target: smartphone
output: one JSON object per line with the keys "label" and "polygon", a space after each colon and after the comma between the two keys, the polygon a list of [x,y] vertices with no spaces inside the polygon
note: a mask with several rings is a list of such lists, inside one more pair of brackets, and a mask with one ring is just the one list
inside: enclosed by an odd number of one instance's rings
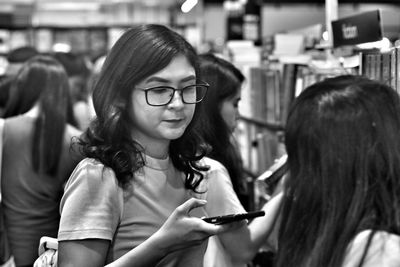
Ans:
{"label": "smartphone", "polygon": [[220,216],[203,218],[203,220],[209,223],[216,224],[224,224],[242,220],[247,219],[251,219],[257,217],[264,216],[266,212],[262,211],[252,211],[254,212],[243,213],[224,215]]}
{"label": "smartphone", "polygon": [[262,181],[269,187],[274,187],[287,172],[288,171],[287,156],[286,154],[285,154],[277,160],[275,162],[270,168],[257,178],[258,181]]}

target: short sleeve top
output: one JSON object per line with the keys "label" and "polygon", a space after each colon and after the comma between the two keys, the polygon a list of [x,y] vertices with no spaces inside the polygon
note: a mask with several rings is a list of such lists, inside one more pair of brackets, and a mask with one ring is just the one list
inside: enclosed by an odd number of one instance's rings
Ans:
{"label": "short sleeve top", "polygon": [[[184,174],[176,169],[169,158],[164,160],[156,159],[145,156],[146,165],[137,172],[131,186],[123,189],[119,186],[114,172],[95,159],[85,159],[76,167],[67,184],[60,208],[61,214],[60,227],[58,237],[59,241],[95,238],[111,240],[111,246],[107,258],[108,263],[117,259],[144,241],[161,227],[171,213],[180,205],[193,196],[207,200],[207,207],[194,209],[191,215],[196,217],[220,215],[244,210],[241,206],[233,190],[225,168],[217,162],[210,159],[203,160],[203,164],[210,166],[210,170],[205,173],[205,177],[198,190],[205,193],[196,193],[184,187]],[[207,242],[203,242],[201,245],[174,252],[165,257],[157,266],[202,266]]]}

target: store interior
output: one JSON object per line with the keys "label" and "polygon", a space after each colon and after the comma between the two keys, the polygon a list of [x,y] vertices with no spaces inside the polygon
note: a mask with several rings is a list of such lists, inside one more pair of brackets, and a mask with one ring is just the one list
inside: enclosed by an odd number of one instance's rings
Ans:
{"label": "store interior", "polygon": [[[87,54],[93,61],[106,53],[126,28],[139,23],[155,23],[169,26],[183,35],[200,53],[212,51],[228,58],[245,73],[247,80],[242,92],[241,109],[242,119],[238,134],[245,166],[252,178],[261,177],[272,164],[284,154],[282,149],[281,134],[284,127],[285,113],[290,102],[306,85],[328,76],[335,75],[341,72],[350,73],[361,73],[362,55],[363,51],[376,51],[379,55],[398,50],[396,41],[400,38],[400,5],[397,0],[197,0],[33,0],[0,0],[0,58],[6,57],[9,51],[22,46],[34,46],[41,52],[70,52]],[[374,11],[378,12],[379,39],[371,42],[342,46],[333,46],[332,22],[338,20]],[[268,90],[275,94],[275,107],[270,107],[265,97],[254,92],[265,91],[262,87],[264,83],[269,85]],[[268,76],[260,83],[255,73],[260,69],[268,69]],[[0,60],[0,73],[6,66],[5,60]],[[291,83],[288,75],[296,78]],[[393,84],[395,88],[400,88],[400,84]]]}
{"label": "store interior", "polygon": [[[193,1],[175,0],[87,0],[83,1],[77,0],[0,0],[0,29],[21,29],[53,27],[74,28],[105,27],[127,27],[139,23],[157,23],[169,25],[176,28],[185,34],[195,46],[199,46],[203,43],[208,42],[224,43],[227,39],[227,19],[229,12],[233,12],[246,2],[252,2],[258,6],[260,19],[260,36],[266,36],[298,29],[313,25],[320,24],[325,28],[326,20],[326,6],[329,1],[317,0],[296,1],[292,0],[266,0],[262,1],[256,0],[249,1],[233,0],[228,1],[206,0]],[[337,18],[345,17],[370,10],[380,9],[384,34],[387,38],[396,39],[400,34],[400,5],[394,0],[352,0],[337,0]],[[0,48],[0,52],[6,51],[13,46],[20,44],[10,44],[11,47]],[[182,12],[182,7],[189,9]],[[7,45],[7,41],[3,41],[3,45]],[[185,2],[190,3],[185,7]]]}
{"label": "store interior", "polygon": [[[119,60],[106,59],[111,48],[126,30],[137,24],[160,24],[165,25],[182,35],[195,49],[198,54],[212,53],[227,60],[238,68],[243,81],[237,87],[239,92],[230,101],[235,98],[235,126],[230,130],[228,140],[232,139],[235,146],[232,151],[240,153],[239,167],[243,173],[247,210],[259,210],[282,190],[288,169],[285,147],[285,127],[294,100],[308,87],[329,78],[344,75],[361,75],[389,86],[400,94],[400,0],[0,0],[0,78],[5,78],[7,89],[0,91],[0,112],[7,110],[9,98],[8,94],[14,86],[14,76],[9,74],[12,52],[19,48],[34,48],[36,54],[80,57],[90,75],[82,75],[81,68],[74,69],[73,81],[78,81],[70,86],[70,92],[83,97],[74,103],[83,104],[85,110],[73,111],[75,115],[88,115],[79,130],[85,131],[90,124],[98,128],[91,96],[101,95],[104,87],[117,94],[109,84],[122,84],[119,73],[115,70],[115,82],[103,75],[108,72],[107,66],[124,61],[128,64],[120,66],[125,74],[138,59],[125,60],[126,51],[136,51],[129,46],[126,50],[118,50]],[[167,78],[155,78],[147,75],[141,76],[144,80],[159,80],[169,84],[156,84],[144,90],[137,84],[126,83],[127,92],[145,91],[147,106],[167,106],[172,100],[176,91],[180,91],[183,104],[197,104],[200,89],[207,91],[209,84],[197,83],[201,76],[185,58],[182,69],[191,71],[175,85]],[[273,254],[265,243],[254,258],[254,267],[272,266]],[[168,102],[157,101],[150,103],[148,99],[149,92],[167,91]],[[120,112],[120,101],[114,106],[110,104],[106,109],[96,109],[115,117],[131,112]],[[162,119],[162,123],[177,125],[185,119],[180,115],[170,119]],[[184,164],[192,168],[193,158],[178,154],[172,161],[187,160]],[[191,102],[185,102],[184,93],[186,88],[192,92]],[[104,123],[104,128],[112,126],[119,130],[126,126]],[[101,76],[101,86],[97,86],[94,73]],[[172,55],[174,65],[183,57]],[[126,42],[134,40],[136,47],[139,40],[129,36]],[[19,69],[26,61],[22,60],[16,64]],[[180,84],[184,81],[193,80],[194,84]],[[66,76],[69,69],[65,65],[62,69]],[[140,69],[149,62],[144,59]],[[198,157],[198,151],[193,148],[192,152]],[[372,128],[378,128],[372,120]],[[153,44],[153,37],[147,44]],[[163,154],[163,160],[170,154]],[[184,144],[178,141],[178,147]]]}

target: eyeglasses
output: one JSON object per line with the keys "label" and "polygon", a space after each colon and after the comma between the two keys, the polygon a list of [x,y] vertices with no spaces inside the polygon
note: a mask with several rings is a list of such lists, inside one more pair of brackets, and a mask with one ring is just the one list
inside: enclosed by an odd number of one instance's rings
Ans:
{"label": "eyeglasses", "polygon": [[180,89],[176,89],[172,87],[168,86],[159,86],[145,89],[137,88],[144,91],[147,104],[151,106],[161,106],[168,105],[172,100],[176,91],[180,91],[181,98],[183,103],[188,104],[195,104],[201,102],[205,96],[208,90],[209,84],[203,82],[199,84],[190,85]]}

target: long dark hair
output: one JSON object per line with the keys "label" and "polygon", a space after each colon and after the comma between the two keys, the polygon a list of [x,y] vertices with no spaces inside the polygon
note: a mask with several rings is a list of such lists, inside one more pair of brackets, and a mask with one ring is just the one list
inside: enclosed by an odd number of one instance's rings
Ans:
{"label": "long dark hair", "polygon": [[245,78],[241,71],[231,63],[210,53],[200,55],[200,68],[201,78],[210,85],[202,107],[201,120],[198,129],[205,141],[211,147],[208,156],[222,163],[228,170],[235,192],[239,195],[245,195],[245,189],[243,185],[244,177],[242,160],[231,129],[224,120],[221,114],[222,105],[224,101],[235,96],[240,90]]}
{"label": "long dark hair", "polygon": [[[84,155],[98,160],[107,166],[113,169],[121,186],[126,186],[133,177],[135,172],[144,165],[143,150],[139,143],[133,141],[130,134],[132,125],[129,115],[131,107],[130,95],[136,84],[147,77],[163,69],[176,57],[180,55],[185,56],[194,68],[197,76],[198,70],[198,60],[195,50],[182,36],[162,25],[148,24],[137,26],[127,30],[114,45],[107,57],[93,92],[93,103],[97,116],[85,133],[80,142]],[[194,117],[181,137],[170,142],[169,154],[175,167],[186,174],[185,187],[195,190],[204,176],[199,172],[207,169],[199,165],[197,161],[202,158],[205,152],[201,146],[200,137],[193,129],[193,123],[196,119],[200,104],[196,105]]]}
{"label": "long dark hair", "polygon": [[378,229],[400,235],[400,102],[398,94],[391,87],[357,76],[339,76],[310,86],[295,100],[288,117],[285,137],[290,173],[287,182],[278,245],[277,267],[295,266],[304,267],[336,267],[342,265],[349,243],[361,230],[373,229],[369,241]]}
{"label": "long dark hair", "polygon": [[72,108],[69,90],[68,77],[65,70],[61,64],[51,57],[39,55],[28,60],[20,70],[11,85],[10,97],[6,105],[4,117],[6,118],[23,114],[27,112],[38,103],[40,108],[40,112],[35,124],[34,133],[32,137],[34,140],[32,150],[33,165],[35,170],[52,175],[57,173],[65,129],[67,122],[73,125],[77,125],[72,114]]}

